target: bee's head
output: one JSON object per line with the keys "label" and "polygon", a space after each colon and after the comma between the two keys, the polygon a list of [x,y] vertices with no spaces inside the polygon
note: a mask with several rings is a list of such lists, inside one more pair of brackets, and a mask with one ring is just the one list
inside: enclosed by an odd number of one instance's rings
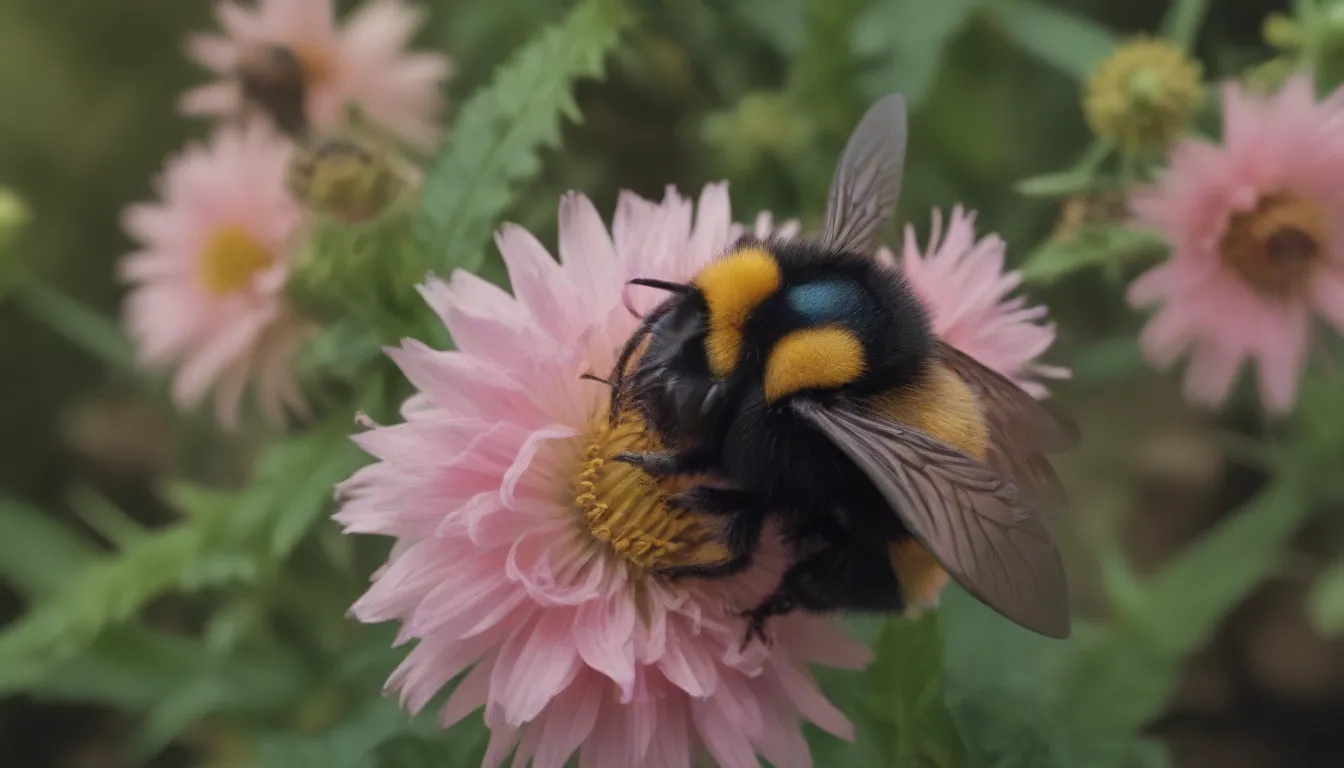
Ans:
{"label": "bee's head", "polygon": [[[640,332],[632,336],[618,363],[615,378],[617,399],[634,407],[667,444],[682,447],[701,444],[715,435],[733,376],[739,368],[747,346],[745,325],[752,311],[780,288],[780,267],[767,249],[741,245],[701,271],[690,283],[684,284],[637,278],[630,283],[669,291],[672,295],[646,317]],[[628,362],[638,353],[637,361],[627,375]]]}

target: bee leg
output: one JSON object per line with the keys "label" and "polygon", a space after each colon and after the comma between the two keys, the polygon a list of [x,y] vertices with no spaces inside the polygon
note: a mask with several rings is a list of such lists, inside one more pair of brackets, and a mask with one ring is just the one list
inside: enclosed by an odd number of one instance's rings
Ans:
{"label": "bee leg", "polygon": [[702,452],[696,451],[677,453],[666,451],[640,453],[627,451],[614,456],[612,460],[635,465],[648,474],[658,477],[706,472],[713,468],[709,457]]}
{"label": "bee leg", "polygon": [[693,513],[720,518],[721,537],[729,555],[728,560],[712,563],[700,563],[659,569],[660,576],[673,580],[689,577],[710,578],[721,578],[741,572],[750,566],[763,528],[765,516],[756,513],[751,494],[741,490],[700,485],[669,499],[669,506]]}
{"label": "bee leg", "polygon": [[791,613],[797,610],[825,610],[832,607],[831,590],[826,587],[848,571],[846,567],[846,552],[844,548],[828,544],[806,558],[792,565],[783,575],[777,588],[757,606],[740,614],[749,621],[748,629],[743,645],[748,645],[754,636],[766,643],[765,624],[772,617]]}

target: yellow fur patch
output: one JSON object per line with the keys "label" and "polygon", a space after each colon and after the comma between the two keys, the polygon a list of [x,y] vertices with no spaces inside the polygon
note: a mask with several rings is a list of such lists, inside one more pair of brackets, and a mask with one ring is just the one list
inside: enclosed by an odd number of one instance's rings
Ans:
{"label": "yellow fur patch", "polygon": [[916,612],[921,608],[936,604],[941,593],[949,581],[949,575],[920,543],[912,538],[890,544],[889,552],[890,559],[902,591],[902,597],[908,612]]}
{"label": "yellow fur patch", "polygon": [[743,342],[742,330],[751,312],[780,288],[782,278],[779,266],[773,255],[761,248],[748,248],[728,254],[704,268],[692,281],[707,301],[709,326],[706,338],[706,352],[711,371],[720,378],[728,376],[740,362]]}
{"label": "yellow fur patch", "polygon": [[879,411],[897,422],[914,427],[982,461],[986,459],[989,436],[988,429],[977,397],[957,374],[941,364],[931,364],[919,385],[891,391],[875,399],[875,404]]}
{"label": "yellow fur patch", "polygon": [[768,405],[802,390],[835,388],[851,383],[864,373],[866,365],[864,350],[860,341],[848,330],[833,325],[796,330],[786,335],[771,349],[767,362],[764,380],[765,399]]}

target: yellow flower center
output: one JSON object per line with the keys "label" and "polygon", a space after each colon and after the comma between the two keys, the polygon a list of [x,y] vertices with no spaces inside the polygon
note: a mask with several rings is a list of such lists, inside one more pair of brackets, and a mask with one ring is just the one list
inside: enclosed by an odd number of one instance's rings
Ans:
{"label": "yellow flower center", "polygon": [[273,253],[239,225],[228,225],[215,231],[207,241],[200,259],[200,273],[202,281],[210,293],[218,298],[248,287],[257,273],[271,265],[273,261]]}
{"label": "yellow flower center", "polygon": [[1328,219],[1320,207],[1292,193],[1279,192],[1263,196],[1254,210],[1233,216],[1220,246],[1224,261],[1262,295],[1279,299],[1287,298],[1305,282],[1314,263],[1320,255],[1328,234]]}
{"label": "yellow flower center", "polygon": [[714,527],[693,514],[668,508],[668,495],[682,489],[673,481],[659,481],[630,464],[612,460],[620,452],[657,450],[656,440],[644,430],[643,423],[633,416],[625,416],[613,426],[609,424],[604,411],[595,421],[588,434],[589,441],[574,481],[574,505],[591,535],[640,569],[721,561],[728,557],[725,548],[713,538]]}
{"label": "yellow flower center", "polygon": [[323,83],[330,79],[336,72],[336,61],[334,55],[327,49],[309,46],[295,46],[292,52],[298,61],[303,74],[305,84],[310,88]]}

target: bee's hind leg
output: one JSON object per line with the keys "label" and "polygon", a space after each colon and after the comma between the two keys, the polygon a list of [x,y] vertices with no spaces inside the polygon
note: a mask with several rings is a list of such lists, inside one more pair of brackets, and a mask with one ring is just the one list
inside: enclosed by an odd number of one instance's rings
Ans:
{"label": "bee's hind leg", "polygon": [[717,519],[720,527],[720,539],[729,553],[728,559],[719,562],[666,567],[657,571],[660,575],[673,580],[688,577],[719,578],[739,573],[750,566],[763,529],[765,516],[758,512],[752,496],[748,492],[736,489],[699,485],[669,499],[669,506],[695,514]]}

